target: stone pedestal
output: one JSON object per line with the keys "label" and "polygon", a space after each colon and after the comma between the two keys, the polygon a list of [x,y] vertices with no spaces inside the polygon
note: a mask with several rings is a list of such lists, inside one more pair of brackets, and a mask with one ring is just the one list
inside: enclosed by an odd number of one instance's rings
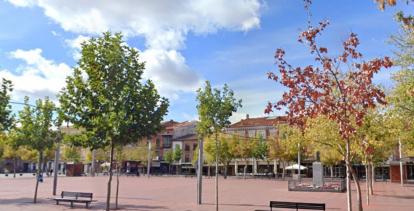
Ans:
{"label": "stone pedestal", "polygon": [[314,187],[319,186],[319,187],[323,186],[323,166],[321,162],[314,162],[313,165],[313,185]]}

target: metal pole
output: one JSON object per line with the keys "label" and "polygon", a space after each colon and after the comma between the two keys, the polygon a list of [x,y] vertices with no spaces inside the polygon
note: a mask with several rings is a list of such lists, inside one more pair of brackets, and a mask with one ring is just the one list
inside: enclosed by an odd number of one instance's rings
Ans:
{"label": "metal pole", "polygon": [[148,179],[150,177],[150,173],[151,159],[151,140],[149,140],[149,147],[148,160],[147,171],[147,175]]}
{"label": "metal pole", "polygon": [[60,143],[58,143],[57,148],[55,154],[54,172],[54,176],[53,191],[53,195],[56,195],[57,182],[58,170],[59,157],[60,149]]}
{"label": "metal pole", "polygon": [[401,186],[403,186],[403,171],[402,156],[402,152],[401,150],[402,146],[401,139],[399,136],[399,148],[400,164],[400,168],[401,182]]}
{"label": "metal pole", "polygon": [[301,157],[300,159],[300,143],[298,143],[298,179],[300,183],[301,181],[301,177],[300,166],[301,166],[300,163],[301,165],[300,161]]}
{"label": "metal pole", "polygon": [[96,150],[93,150],[92,155],[92,168],[91,166],[92,170],[91,168],[91,174],[93,178],[95,176],[95,172],[97,171],[95,171],[96,165],[95,167],[96,163],[95,161],[96,157],[95,159],[96,154]]}
{"label": "metal pole", "polygon": [[198,167],[197,184],[197,204],[201,204],[202,202],[202,178],[203,160],[203,141],[204,140],[200,139],[199,144],[199,150]]}

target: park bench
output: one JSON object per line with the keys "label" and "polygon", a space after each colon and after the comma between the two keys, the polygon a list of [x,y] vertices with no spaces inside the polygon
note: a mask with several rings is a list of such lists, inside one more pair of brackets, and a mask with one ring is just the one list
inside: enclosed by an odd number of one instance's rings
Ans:
{"label": "park bench", "polygon": [[86,204],[86,208],[88,208],[88,205],[92,202],[93,194],[94,193],[75,192],[66,191],[62,191],[61,196],[61,198],[54,198],[55,201],[58,206],[59,202],[69,202],[71,203],[71,207],[73,207],[73,203],[84,203]]}
{"label": "park bench", "polygon": [[[270,210],[272,210],[274,208],[286,208],[299,210],[300,209],[319,210],[325,210],[325,204],[323,203],[310,203],[294,202],[290,202],[274,201],[270,201]],[[258,211],[264,211],[262,210],[255,210]]]}

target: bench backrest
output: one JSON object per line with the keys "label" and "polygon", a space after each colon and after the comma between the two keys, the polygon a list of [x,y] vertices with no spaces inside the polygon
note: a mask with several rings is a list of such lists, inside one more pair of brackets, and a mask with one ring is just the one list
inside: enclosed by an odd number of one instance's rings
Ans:
{"label": "bench backrest", "polygon": [[323,203],[311,203],[293,202],[274,201],[270,201],[270,207],[273,208],[285,208],[302,209],[306,209],[321,210],[325,210],[325,204]]}
{"label": "bench backrest", "polygon": [[66,197],[83,198],[88,198],[92,199],[93,195],[93,193],[76,192],[64,191],[62,191],[61,196],[62,198]]}

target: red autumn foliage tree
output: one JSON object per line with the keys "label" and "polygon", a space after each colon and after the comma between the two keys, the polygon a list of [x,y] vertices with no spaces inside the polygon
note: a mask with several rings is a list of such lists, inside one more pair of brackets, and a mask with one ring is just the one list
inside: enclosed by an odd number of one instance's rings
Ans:
{"label": "red autumn foliage tree", "polygon": [[[359,209],[362,210],[362,203],[360,199],[360,193],[359,184],[356,176],[351,167],[350,158],[350,137],[356,134],[356,130],[352,123],[354,121],[358,127],[362,126],[364,117],[368,108],[375,108],[377,104],[385,104],[385,95],[383,91],[372,83],[373,76],[380,71],[381,67],[391,67],[392,63],[388,57],[380,58],[376,58],[367,62],[362,60],[362,54],[357,51],[359,41],[356,34],[351,33],[348,41],[343,41],[343,52],[335,57],[328,54],[328,48],[318,45],[316,41],[317,36],[329,25],[329,21],[319,22],[318,26],[314,27],[310,18],[310,12],[308,11],[309,17],[308,26],[307,30],[301,31],[298,42],[304,44],[309,47],[311,55],[314,55],[316,64],[303,67],[293,67],[284,59],[285,51],[281,49],[277,49],[274,58],[280,74],[276,75],[273,71],[268,73],[268,78],[278,82],[289,89],[283,95],[283,99],[275,103],[268,103],[265,113],[270,113],[275,109],[279,110],[283,107],[287,107],[287,114],[290,124],[304,125],[305,117],[313,118],[320,114],[326,115],[337,123],[342,140],[346,142],[346,155],[345,160],[347,168],[347,177],[348,209],[352,210],[350,188],[350,175],[352,172],[357,188],[359,205]],[[308,3],[312,3],[308,0],[303,0]],[[304,6],[308,10],[308,4]]]}

